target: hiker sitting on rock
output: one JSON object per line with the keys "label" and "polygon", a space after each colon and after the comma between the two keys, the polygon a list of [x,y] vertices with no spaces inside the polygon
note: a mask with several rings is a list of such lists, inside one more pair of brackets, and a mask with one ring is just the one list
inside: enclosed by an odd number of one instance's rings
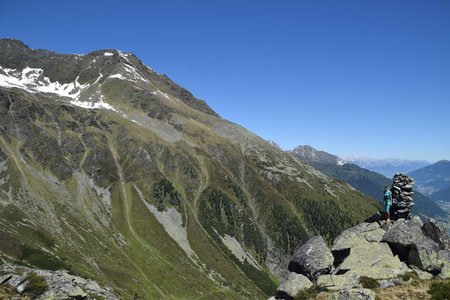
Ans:
{"label": "hiker sitting on rock", "polygon": [[386,219],[389,223],[390,219],[390,208],[392,204],[392,194],[390,190],[388,185],[385,186],[384,197],[384,208],[386,215]]}

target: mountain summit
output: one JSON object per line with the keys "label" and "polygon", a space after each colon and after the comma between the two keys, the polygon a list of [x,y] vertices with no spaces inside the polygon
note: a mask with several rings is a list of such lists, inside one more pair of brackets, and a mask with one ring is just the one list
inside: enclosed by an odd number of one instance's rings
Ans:
{"label": "mountain summit", "polygon": [[302,159],[309,163],[314,163],[312,162],[321,163],[342,165],[348,162],[336,156],[331,154],[324,151],[317,150],[311,146],[306,145],[304,146],[299,146],[293,149],[293,153]]}
{"label": "mountain summit", "polygon": [[142,299],[168,298],[261,299],[273,294],[279,281],[287,275],[285,268],[293,250],[317,233],[331,241],[344,229],[361,221],[379,209],[379,204],[342,182],[330,178],[243,128],[219,117],[208,105],[169,79],[146,66],[134,55],[111,49],[95,51],[85,55],[64,55],[44,50],[33,50],[16,40],[0,40],[0,257],[3,261],[51,270],[65,269],[84,278],[89,278],[110,287],[118,298],[127,299],[136,296]]}

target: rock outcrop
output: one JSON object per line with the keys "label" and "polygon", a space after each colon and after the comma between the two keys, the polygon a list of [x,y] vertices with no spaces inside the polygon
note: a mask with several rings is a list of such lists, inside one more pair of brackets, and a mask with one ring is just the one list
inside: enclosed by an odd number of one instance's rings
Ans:
{"label": "rock outcrop", "polygon": [[113,300],[118,299],[109,288],[102,288],[97,282],[77,276],[72,275],[64,270],[53,271],[27,268],[27,267],[5,264],[0,267],[0,285],[5,285],[14,289],[20,294],[26,295],[34,299],[104,299]]}
{"label": "rock outcrop", "polygon": [[365,240],[361,240],[350,249],[350,254],[336,269],[335,273],[352,274],[366,277],[378,280],[395,278],[409,271],[409,269],[401,262],[399,258],[393,255],[392,251],[386,243],[370,242]]}
{"label": "rock outcrop", "polygon": [[[388,243],[395,254],[399,256],[401,260],[405,261],[410,265],[416,266],[420,269],[437,275],[441,270],[442,264],[441,260],[437,256],[439,250],[444,250],[446,247],[442,244],[440,245],[433,240],[437,235],[436,231],[432,231],[429,229],[430,220],[423,224],[418,217],[416,217],[410,220],[399,220],[387,229],[387,231],[383,237],[382,241]],[[442,232],[446,234],[445,230]]]}
{"label": "rock outcrop", "polygon": [[[320,236],[313,237],[296,251],[289,265],[289,270],[293,272],[287,281],[282,284],[276,294],[276,299],[292,299],[300,291],[310,286],[302,284],[295,286],[295,274],[299,273],[308,276],[312,283],[334,293],[328,295],[330,299],[375,299],[375,292],[367,288],[367,281],[371,284],[371,288],[378,287],[383,288],[400,284],[405,284],[410,276],[415,273],[417,278],[428,280],[436,277],[444,279],[450,277],[450,251],[448,243],[448,235],[443,226],[434,220],[423,222],[417,216],[409,219],[400,219],[391,223],[386,223],[382,220],[371,222],[364,222],[342,232],[334,241],[330,250]],[[333,254],[333,259],[329,260],[329,253]],[[368,218],[376,221],[378,217]],[[284,294],[278,291],[290,291]]]}

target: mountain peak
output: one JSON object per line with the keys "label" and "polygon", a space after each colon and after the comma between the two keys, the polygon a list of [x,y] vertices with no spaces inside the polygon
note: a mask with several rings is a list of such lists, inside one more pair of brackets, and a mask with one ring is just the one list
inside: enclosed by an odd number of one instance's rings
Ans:
{"label": "mountain peak", "polygon": [[[104,100],[104,91],[106,81],[117,80],[121,81],[122,91],[129,90],[135,90],[146,91],[162,101],[171,103],[179,101],[194,109],[213,116],[220,117],[204,101],[196,98],[186,89],[178,85],[166,76],[156,72],[147,66],[137,57],[133,54],[114,49],[96,50],[84,55],[70,54],[60,54],[44,50],[33,50],[20,41],[12,39],[1,39],[0,44],[0,86],[8,88],[18,88],[33,93],[46,93],[77,100],[73,104],[88,108],[99,108],[98,102]],[[141,97],[140,101],[149,101]]]}
{"label": "mountain peak", "polygon": [[331,164],[335,164],[342,165],[346,163],[346,161],[341,159],[335,155],[333,155],[324,151],[320,151],[309,145],[306,145],[302,146],[300,145],[293,149],[294,153],[299,157],[307,162],[327,163]]}

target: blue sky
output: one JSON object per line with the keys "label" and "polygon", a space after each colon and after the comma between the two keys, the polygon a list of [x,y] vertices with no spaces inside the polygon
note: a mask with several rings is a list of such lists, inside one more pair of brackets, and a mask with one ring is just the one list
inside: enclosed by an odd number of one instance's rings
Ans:
{"label": "blue sky", "polygon": [[393,157],[434,161],[450,158],[450,1],[442,0],[370,1],[366,0],[344,1],[237,1],[233,0],[169,1],[13,1],[0,0],[0,37],[13,37],[21,40],[32,48],[43,48],[63,53],[85,53],[98,49],[115,48],[134,53],[152,68],[167,75],[205,101],[224,118],[244,126],[264,138],[276,141],[286,150],[301,144],[307,144],[338,155],[361,155],[379,158]]}

